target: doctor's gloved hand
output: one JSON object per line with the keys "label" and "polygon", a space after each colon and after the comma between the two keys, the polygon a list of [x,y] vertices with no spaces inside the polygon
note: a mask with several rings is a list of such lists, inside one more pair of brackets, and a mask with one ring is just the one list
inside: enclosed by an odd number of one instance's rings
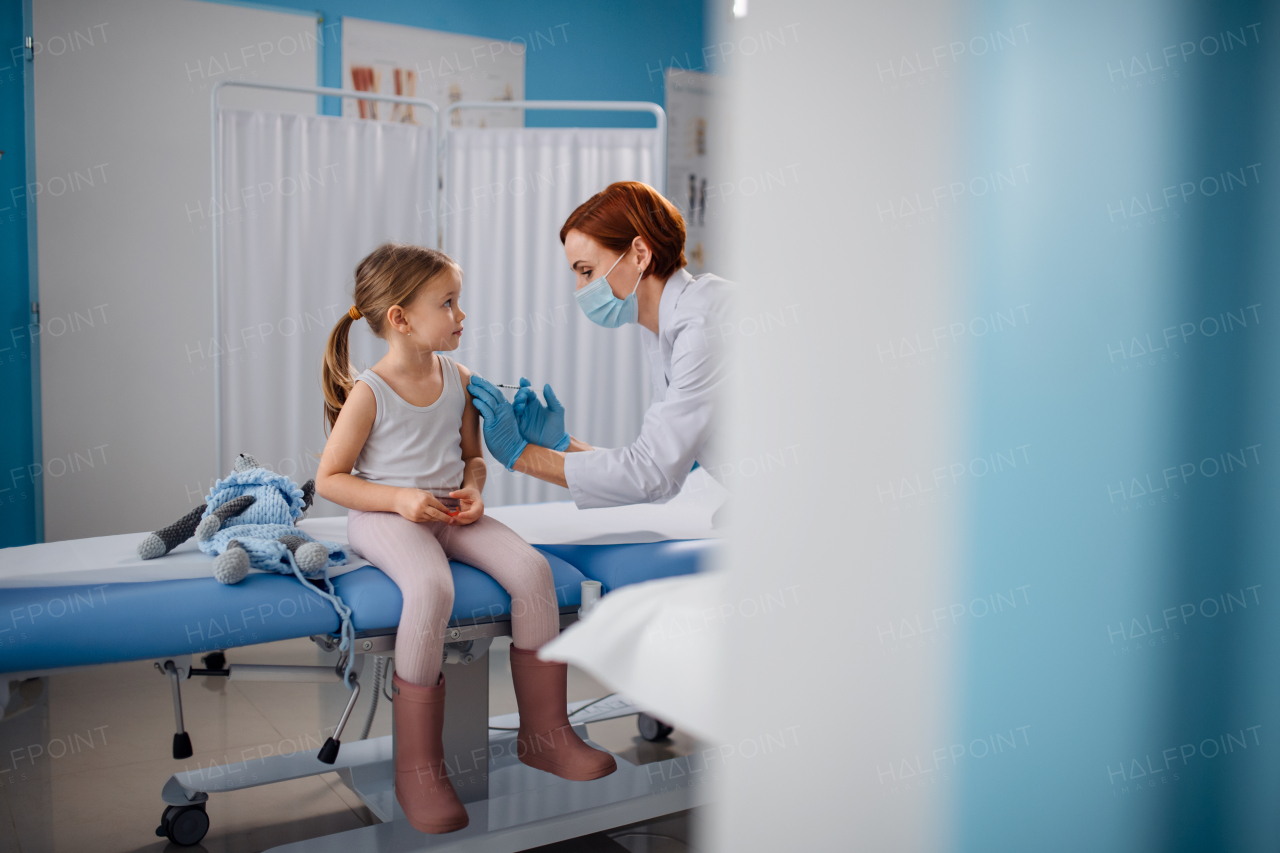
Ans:
{"label": "doctor's gloved hand", "polygon": [[516,416],[511,404],[507,402],[501,391],[485,379],[473,374],[467,389],[483,419],[483,434],[486,445],[493,456],[510,471],[528,443],[521,435]]}
{"label": "doctor's gloved hand", "polygon": [[570,437],[565,428],[565,410],[549,384],[544,385],[545,407],[539,400],[529,381],[523,376],[520,380],[520,389],[516,394],[513,406],[521,434],[526,441],[559,451],[566,451],[570,444]]}

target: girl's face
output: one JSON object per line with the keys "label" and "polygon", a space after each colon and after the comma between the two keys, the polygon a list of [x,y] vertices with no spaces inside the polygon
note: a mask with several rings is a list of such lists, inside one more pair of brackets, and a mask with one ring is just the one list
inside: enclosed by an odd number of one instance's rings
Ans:
{"label": "girl's face", "polygon": [[462,285],[460,273],[455,269],[450,269],[423,286],[408,306],[394,306],[388,313],[388,319],[394,330],[393,334],[421,351],[452,351],[459,348],[465,315],[458,304]]}

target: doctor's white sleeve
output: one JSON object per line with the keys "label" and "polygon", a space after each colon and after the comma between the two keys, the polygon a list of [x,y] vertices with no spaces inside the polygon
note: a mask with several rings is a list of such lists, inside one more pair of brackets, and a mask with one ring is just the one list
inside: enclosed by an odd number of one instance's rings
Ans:
{"label": "doctor's white sleeve", "polygon": [[719,409],[719,397],[726,391],[729,366],[724,347],[703,332],[704,327],[716,328],[696,317],[676,336],[671,359],[671,380],[663,400],[652,403],[646,412],[639,437],[629,447],[568,453],[565,459],[565,476],[574,503],[581,509],[647,503],[662,503],[677,495],[695,461],[711,441]]}

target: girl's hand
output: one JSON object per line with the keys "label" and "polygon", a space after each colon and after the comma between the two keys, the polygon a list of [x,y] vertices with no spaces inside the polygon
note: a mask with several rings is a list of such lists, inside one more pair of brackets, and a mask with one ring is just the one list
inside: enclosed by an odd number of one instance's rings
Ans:
{"label": "girl's hand", "polygon": [[484,515],[484,504],[479,490],[471,487],[465,487],[458,490],[451,492],[449,496],[458,500],[460,505],[460,512],[450,520],[456,523],[466,525],[478,520]]}
{"label": "girl's hand", "polygon": [[439,521],[447,523],[452,523],[454,519],[449,514],[449,510],[436,498],[428,492],[411,488],[401,488],[397,495],[395,507],[397,513],[408,520],[415,522],[422,522]]}

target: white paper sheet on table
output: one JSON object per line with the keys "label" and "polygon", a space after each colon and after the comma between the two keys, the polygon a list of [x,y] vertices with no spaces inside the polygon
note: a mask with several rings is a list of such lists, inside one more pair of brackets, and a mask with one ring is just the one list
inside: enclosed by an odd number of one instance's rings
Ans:
{"label": "white paper sheet on table", "polygon": [[580,510],[571,502],[557,502],[504,506],[485,510],[487,514],[509,526],[531,544],[569,544],[592,545],[656,542],[677,539],[718,538],[722,535],[712,527],[712,517],[724,500],[727,491],[703,469],[699,468],[690,473],[680,493],[666,504],[649,504]]}
{"label": "white paper sheet on table", "polygon": [[[163,557],[150,560],[141,560],[136,553],[137,545],[147,536],[147,532],[139,532],[0,549],[0,587],[48,587],[211,578],[213,558],[199,551],[194,540],[188,540]],[[303,520],[299,526],[315,537],[345,544],[345,519],[318,519],[314,521]],[[315,529],[315,522],[340,521],[343,535],[337,539]],[[350,554],[349,564],[329,570],[332,577],[369,564]]]}
{"label": "white paper sheet on table", "polygon": [[[505,523],[532,544],[617,544],[718,537],[710,519],[725,497],[725,490],[700,468],[690,475],[681,494],[666,504],[579,510],[570,502],[506,506],[486,510],[488,514]],[[156,581],[212,577],[212,558],[199,551],[193,539],[187,541],[162,558],[141,561],[135,549],[149,532],[134,533],[0,549],[0,587],[44,587]],[[305,519],[298,525],[315,538],[347,545],[345,517]],[[348,549],[349,563],[329,570],[333,577],[369,564]]]}

